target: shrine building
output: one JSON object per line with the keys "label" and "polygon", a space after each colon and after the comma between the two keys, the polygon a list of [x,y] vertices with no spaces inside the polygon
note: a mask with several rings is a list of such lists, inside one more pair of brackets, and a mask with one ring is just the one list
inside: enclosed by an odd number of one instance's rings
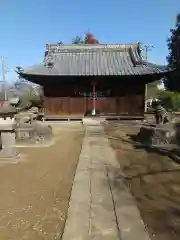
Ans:
{"label": "shrine building", "polygon": [[46,118],[83,117],[88,111],[93,110],[101,116],[109,116],[143,117],[145,104],[145,84],[161,79],[171,73],[166,66],[159,66],[142,59],[139,44],[72,44],[68,45],[60,44],[47,44],[43,62],[31,67],[18,69],[19,76],[33,83],[41,85],[44,90],[44,109]]}

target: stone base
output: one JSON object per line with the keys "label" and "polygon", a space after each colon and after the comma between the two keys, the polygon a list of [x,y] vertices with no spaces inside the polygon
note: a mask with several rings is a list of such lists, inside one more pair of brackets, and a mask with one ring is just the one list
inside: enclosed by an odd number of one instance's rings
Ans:
{"label": "stone base", "polygon": [[153,145],[174,144],[178,144],[179,142],[180,129],[178,125],[176,124],[170,123],[172,124],[154,125],[149,125],[143,126],[140,128],[140,132],[138,133],[138,137],[140,141],[144,144]]}
{"label": "stone base", "polygon": [[14,149],[10,151],[6,151],[6,152],[2,150],[1,152],[0,150],[0,161],[5,159],[8,158],[6,159],[17,157],[19,155],[19,151],[14,147]]}
{"label": "stone base", "polygon": [[21,144],[21,143],[32,144],[44,144],[44,143],[49,141],[52,140],[53,135],[52,132],[52,128],[51,126],[41,122],[34,122],[32,123],[24,123],[20,124],[16,130],[15,129],[16,135],[16,143]]}

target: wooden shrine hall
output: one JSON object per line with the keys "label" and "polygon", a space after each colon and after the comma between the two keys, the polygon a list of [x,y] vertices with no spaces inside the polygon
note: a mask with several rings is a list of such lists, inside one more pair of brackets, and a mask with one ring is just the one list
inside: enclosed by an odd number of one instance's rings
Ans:
{"label": "wooden shrine hall", "polygon": [[131,116],[144,117],[145,91],[145,85],[156,80],[159,80],[171,73],[166,66],[161,66],[153,64],[142,59],[139,44],[79,44],[73,44],[69,45],[59,44],[46,45],[46,49],[44,57],[43,63],[24,69],[18,69],[19,76],[29,81],[43,86],[44,92],[44,105],[45,117],[82,117],[86,115],[89,110],[94,114],[98,114],[104,116]]}

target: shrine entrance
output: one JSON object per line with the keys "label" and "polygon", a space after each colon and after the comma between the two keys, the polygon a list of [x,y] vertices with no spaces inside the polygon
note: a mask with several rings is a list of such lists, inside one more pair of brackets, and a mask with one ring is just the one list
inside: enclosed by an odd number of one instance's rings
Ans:
{"label": "shrine entrance", "polygon": [[83,92],[83,95],[86,100],[86,113],[92,113],[92,115],[112,115],[117,114],[118,107],[118,103],[117,99],[110,96],[111,92],[110,89],[105,89],[107,90],[101,89],[97,89],[96,87],[96,83],[92,83],[92,91],[87,92]]}

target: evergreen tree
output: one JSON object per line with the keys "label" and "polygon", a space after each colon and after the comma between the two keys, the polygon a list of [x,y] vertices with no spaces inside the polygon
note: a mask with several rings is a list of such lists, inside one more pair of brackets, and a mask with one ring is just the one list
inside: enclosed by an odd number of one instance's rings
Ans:
{"label": "evergreen tree", "polygon": [[165,87],[170,90],[176,91],[180,91],[180,13],[177,15],[175,28],[170,30],[171,34],[171,35],[168,39],[167,43],[169,52],[167,59],[169,66],[169,67],[177,69],[176,70],[176,72],[172,75],[164,80]]}
{"label": "evergreen tree", "polygon": [[72,39],[72,44],[83,44],[84,42],[84,41],[80,36],[76,36],[76,37]]}

